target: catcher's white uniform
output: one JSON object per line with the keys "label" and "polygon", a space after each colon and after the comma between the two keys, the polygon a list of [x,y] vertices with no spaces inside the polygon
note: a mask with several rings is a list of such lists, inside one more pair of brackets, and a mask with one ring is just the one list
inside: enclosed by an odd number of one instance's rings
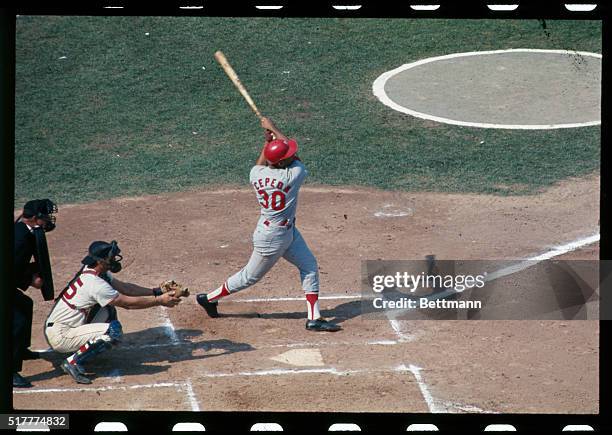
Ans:
{"label": "catcher's white uniform", "polygon": [[[98,276],[95,270],[85,267],[83,271],[71,285],[58,298],[45,323],[45,335],[48,343],[55,351],[63,353],[74,352],[89,341],[101,339],[110,342],[111,338],[107,333],[109,328],[110,314],[108,304],[114,300],[119,294],[112,286],[112,276],[110,272],[106,273],[104,277]],[[90,310],[98,304],[101,308],[93,318],[88,321]]]}

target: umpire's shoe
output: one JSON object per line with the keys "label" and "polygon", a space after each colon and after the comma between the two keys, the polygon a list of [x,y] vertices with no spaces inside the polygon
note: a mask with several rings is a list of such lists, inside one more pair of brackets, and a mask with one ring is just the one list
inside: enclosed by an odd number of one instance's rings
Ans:
{"label": "umpire's shoe", "polygon": [[13,387],[16,388],[28,388],[32,387],[32,385],[28,380],[18,373],[14,371],[13,376]]}
{"label": "umpire's shoe", "polygon": [[197,295],[196,299],[199,305],[203,307],[207,313],[210,318],[216,318],[220,317],[217,307],[219,302],[212,302],[208,301],[207,294],[201,293]]}
{"label": "umpire's shoe", "polygon": [[316,331],[335,332],[343,329],[338,325],[321,318],[314,320],[308,320],[305,326],[307,330]]}
{"label": "umpire's shoe", "polygon": [[61,365],[63,371],[70,375],[77,383],[84,384],[90,384],[93,382],[89,378],[83,375],[84,370],[76,366],[78,365],[71,364],[66,360],[64,360]]}
{"label": "umpire's shoe", "polygon": [[36,352],[29,349],[25,349],[23,352],[22,356],[23,360],[36,360],[41,358],[41,356],[39,352]]}

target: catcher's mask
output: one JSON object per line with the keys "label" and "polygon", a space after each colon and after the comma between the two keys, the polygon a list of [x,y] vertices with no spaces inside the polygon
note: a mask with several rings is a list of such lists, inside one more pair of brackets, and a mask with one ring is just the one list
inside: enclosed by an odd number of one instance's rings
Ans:
{"label": "catcher's mask", "polygon": [[34,217],[43,220],[45,223],[41,226],[45,232],[49,232],[56,228],[56,217],[53,215],[58,212],[58,208],[56,204],[49,199],[39,199],[28,201],[24,206],[22,216],[26,218],[30,218]]}
{"label": "catcher's mask", "polygon": [[95,266],[96,262],[106,262],[109,266],[111,273],[119,273],[122,269],[121,261],[123,258],[120,254],[121,251],[117,244],[114,240],[110,243],[102,241],[94,241],[89,247],[89,254],[83,258],[82,263],[91,267]]}

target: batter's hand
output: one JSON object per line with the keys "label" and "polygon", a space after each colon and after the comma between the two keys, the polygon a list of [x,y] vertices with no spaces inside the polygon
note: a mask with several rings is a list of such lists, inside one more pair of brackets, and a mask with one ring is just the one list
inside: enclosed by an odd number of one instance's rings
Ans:
{"label": "batter's hand", "polygon": [[266,142],[270,142],[275,139],[273,132],[271,130],[265,129],[264,133],[265,139]]}
{"label": "batter's hand", "polygon": [[262,117],[261,120],[261,125],[264,129],[272,131],[275,130],[275,126],[274,125],[270,119],[266,117]]}
{"label": "batter's hand", "polygon": [[169,292],[161,295],[162,296],[157,297],[158,302],[159,300],[160,305],[167,307],[173,307],[179,304],[181,300],[180,297],[175,296],[174,292]]}

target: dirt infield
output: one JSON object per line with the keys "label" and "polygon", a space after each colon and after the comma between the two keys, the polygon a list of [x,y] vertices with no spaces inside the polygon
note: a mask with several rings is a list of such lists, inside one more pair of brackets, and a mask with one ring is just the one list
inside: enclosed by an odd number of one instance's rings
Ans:
{"label": "dirt infield", "polygon": [[[323,315],[339,322],[345,330],[328,336],[304,331],[305,305],[297,271],[283,261],[256,286],[221,302],[219,319],[207,319],[193,297],[176,308],[119,312],[126,336],[122,345],[100,356],[89,368],[96,373],[93,385],[82,387],[55,368],[61,356],[47,353],[42,361],[27,361],[23,372],[35,385],[33,389],[16,391],[13,402],[16,409],[95,409],[304,411],[598,413],[598,323],[594,321],[408,321],[364,320],[359,314],[361,259],[420,259],[431,253],[442,259],[522,259],[598,232],[599,200],[599,177],[567,181],[537,195],[516,197],[396,192],[361,189],[303,188],[297,224],[320,262]],[[125,258],[121,279],[153,286],[169,276],[188,284],[195,291],[210,290],[245,263],[251,251],[250,237],[257,218],[258,205],[250,189],[221,189],[120,199],[60,207],[57,230],[48,236],[57,287],[71,278],[91,241],[118,239]],[[51,305],[29,290],[35,301],[34,348],[46,348],[41,326]],[[571,259],[598,259],[597,243],[565,254]]]}

